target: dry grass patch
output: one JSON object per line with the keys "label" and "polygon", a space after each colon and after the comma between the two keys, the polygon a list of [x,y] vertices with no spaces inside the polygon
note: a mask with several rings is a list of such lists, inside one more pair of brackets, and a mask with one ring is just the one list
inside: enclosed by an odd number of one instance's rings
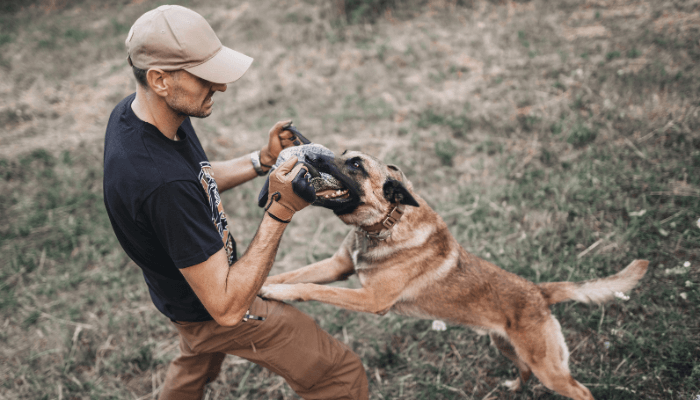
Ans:
{"label": "dry grass patch", "polygon": [[[700,135],[698,12],[692,3],[642,1],[588,2],[415,1],[408,5],[391,2],[183,2],[206,16],[225,44],[256,58],[251,71],[217,98],[215,114],[194,124],[211,159],[238,156],[259,148],[270,125],[290,116],[306,136],[335,150],[358,149],[400,166],[417,190],[444,218],[453,234],[466,249],[532,281],[581,280],[613,273],[634,258],[651,259],[650,271],[629,299],[599,307],[565,304],[554,306],[570,348],[572,373],[599,398],[693,398],[700,393],[699,283],[700,213]],[[0,15],[0,242],[0,398],[152,398],[162,382],[167,364],[177,353],[175,332],[151,304],[139,271],[119,249],[101,205],[101,143],[109,110],[135,87],[123,57],[123,38],[133,20],[156,2],[55,2],[57,9],[30,8]],[[522,394],[512,394],[498,384],[515,376],[513,366],[482,338],[463,327],[451,326],[444,332],[432,331],[431,322],[391,315],[378,317],[311,303],[298,305],[334,336],[354,347],[366,366],[373,398],[503,398],[557,398],[534,379]],[[306,209],[286,232],[273,273],[289,270],[332,255],[348,229],[326,210]],[[220,378],[208,388],[208,398],[295,398],[281,379],[244,360],[229,357]],[[255,204],[260,183],[256,180],[222,196],[240,249],[247,247],[262,214]]]}

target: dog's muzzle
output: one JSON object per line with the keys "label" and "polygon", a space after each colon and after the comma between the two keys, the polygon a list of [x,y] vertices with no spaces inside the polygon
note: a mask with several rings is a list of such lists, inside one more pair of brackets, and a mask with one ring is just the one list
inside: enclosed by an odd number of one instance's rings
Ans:
{"label": "dog's muzzle", "polygon": [[[270,171],[272,171],[294,156],[298,157],[298,163],[304,164],[307,168],[311,177],[310,181],[316,192],[317,200],[312,204],[317,205],[325,200],[330,200],[346,198],[349,196],[348,190],[342,182],[334,176],[326,172],[333,163],[335,155],[331,150],[319,144],[310,143],[303,145],[290,147],[281,151],[275,164]],[[267,203],[269,192],[269,178],[267,179],[258,197],[258,205],[263,208]]]}

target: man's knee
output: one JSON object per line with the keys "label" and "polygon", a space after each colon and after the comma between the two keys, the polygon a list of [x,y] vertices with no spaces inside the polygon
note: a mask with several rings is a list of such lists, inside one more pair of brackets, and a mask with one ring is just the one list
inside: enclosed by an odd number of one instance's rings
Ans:
{"label": "man's knee", "polygon": [[305,399],[317,399],[354,400],[361,399],[363,400],[368,398],[368,383],[366,373],[363,365],[359,357],[348,347],[329,335],[328,336],[329,344],[332,349],[325,354],[326,360],[332,360],[332,362],[324,372],[323,375],[319,376],[312,385],[301,388],[296,392]]}
{"label": "man's knee", "polygon": [[342,357],[336,365],[334,369],[333,373],[329,374],[328,380],[344,388],[350,399],[364,399],[368,398],[368,382],[364,366],[359,356],[346,346],[343,346],[345,350]]}
{"label": "man's knee", "polygon": [[350,348],[327,333],[309,316],[289,305],[282,303],[281,308],[276,311],[277,318],[272,319],[282,328],[274,333],[283,337],[282,341],[264,351],[269,354],[265,361],[287,380],[297,393],[306,399],[367,399],[367,380],[365,371],[361,360]]}

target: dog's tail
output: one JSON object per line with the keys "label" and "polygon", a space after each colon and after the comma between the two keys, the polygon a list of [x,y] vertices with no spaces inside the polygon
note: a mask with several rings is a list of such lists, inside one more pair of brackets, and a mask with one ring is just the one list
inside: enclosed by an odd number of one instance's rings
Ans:
{"label": "dog's tail", "polygon": [[550,305],[564,301],[571,300],[586,303],[594,303],[598,304],[611,300],[616,294],[625,292],[633,288],[646,272],[649,262],[646,260],[635,260],[621,271],[614,275],[605,278],[597,279],[581,282],[558,282],[542,283],[538,285],[546,301]]}

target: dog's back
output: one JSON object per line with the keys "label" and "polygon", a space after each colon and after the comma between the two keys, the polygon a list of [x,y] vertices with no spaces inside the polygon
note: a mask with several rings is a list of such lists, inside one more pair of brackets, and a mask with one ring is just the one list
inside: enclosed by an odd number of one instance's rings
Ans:
{"label": "dog's back", "polygon": [[357,233],[351,250],[357,273],[361,278],[370,272],[365,269],[370,266],[373,274],[383,269],[402,269],[402,283],[402,293],[392,308],[393,312],[416,317],[443,319],[458,323],[502,332],[511,319],[520,319],[520,314],[549,315],[543,308],[562,301],[573,300],[585,303],[602,303],[610,300],[617,294],[631,290],[644,275],[649,261],[636,260],[617,274],[604,278],[580,282],[552,282],[536,284],[503,269],[464,250],[454,238],[440,217],[419,195],[413,194],[420,207],[408,209],[400,224],[395,227],[391,239],[386,242],[376,242]]}

